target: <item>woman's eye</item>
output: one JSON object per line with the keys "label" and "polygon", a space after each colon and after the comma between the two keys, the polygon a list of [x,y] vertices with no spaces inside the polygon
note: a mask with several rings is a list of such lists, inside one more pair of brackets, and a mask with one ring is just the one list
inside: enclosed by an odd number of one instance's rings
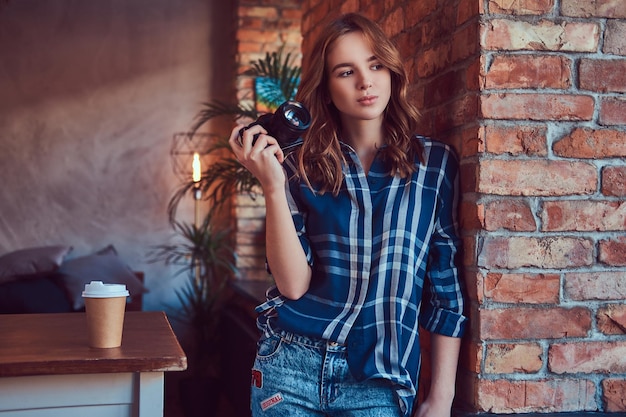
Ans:
{"label": "woman's eye", "polygon": [[375,70],[380,70],[384,68],[384,65],[379,63],[380,64],[376,64],[372,66],[372,69]]}
{"label": "woman's eye", "polygon": [[343,71],[338,74],[339,77],[346,77],[354,73],[353,72],[352,70],[345,70],[347,71]]}

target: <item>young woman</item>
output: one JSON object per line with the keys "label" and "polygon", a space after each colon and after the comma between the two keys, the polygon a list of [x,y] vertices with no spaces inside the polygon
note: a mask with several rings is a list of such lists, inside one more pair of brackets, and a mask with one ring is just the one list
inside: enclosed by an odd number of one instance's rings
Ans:
{"label": "young woman", "polygon": [[[375,23],[357,14],[346,14],[331,22],[322,32],[310,54],[297,97],[312,113],[312,123],[299,149],[285,157],[276,140],[257,124],[238,134],[242,126],[234,128],[230,144],[239,161],[257,177],[263,189],[266,203],[267,262],[276,286],[268,291],[268,301],[260,306],[258,324],[263,333],[252,373],[252,416],[449,416],[453,400],[460,339],[467,321],[463,314],[463,298],[455,260],[460,243],[456,232],[457,188],[457,160],[448,146],[414,134],[418,114],[406,98],[408,81],[398,51]],[[418,326],[432,333],[432,376],[430,392],[424,402],[414,408],[420,362]]]}

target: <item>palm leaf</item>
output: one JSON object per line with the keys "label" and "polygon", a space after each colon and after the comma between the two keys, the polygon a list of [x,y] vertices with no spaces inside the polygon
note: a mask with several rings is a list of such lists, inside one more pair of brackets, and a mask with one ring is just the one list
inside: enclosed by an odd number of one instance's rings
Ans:
{"label": "palm leaf", "polygon": [[243,193],[255,196],[255,190],[259,185],[258,180],[234,157],[227,138],[219,138],[208,148],[207,152],[219,155],[228,155],[217,158],[202,173],[199,183],[190,182],[182,183],[170,199],[167,211],[171,224],[176,224],[176,214],[178,205],[183,198],[187,198],[194,191],[195,187],[199,187],[203,200],[209,202],[210,212],[216,212],[228,201],[230,197],[239,193]]}
{"label": "palm leaf", "polygon": [[219,101],[215,101],[213,102],[206,102],[202,104],[205,107],[196,115],[195,120],[190,129],[190,134],[195,133],[199,128],[210,120],[217,117],[224,116],[232,116],[234,119],[243,118],[257,119],[258,113],[252,104],[241,103],[237,104],[231,104]]}
{"label": "palm leaf", "polygon": [[[254,196],[254,191],[259,184],[257,180],[236,160],[228,142],[228,137],[213,142],[203,153],[216,155],[215,161],[203,172],[199,184],[203,200],[208,201],[212,211],[217,210],[236,193],[245,193]],[[243,74],[255,76],[260,83],[263,97],[267,98],[269,108],[276,107],[287,100],[294,99],[300,79],[301,71],[300,66],[296,65],[296,56],[284,52],[284,46],[277,51],[265,54],[264,58],[251,62],[251,68]],[[236,120],[240,118],[256,119],[259,115],[253,103],[247,101],[237,104],[232,104],[219,101],[210,101],[202,104],[202,108],[196,116],[189,132],[191,135],[211,119],[218,117],[229,116]],[[198,185],[190,181],[181,185],[174,193],[168,204],[168,215],[173,224],[176,218],[176,209],[181,200],[189,196]]]}
{"label": "palm leaf", "polygon": [[258,102],[267,107],[273,111],[288,99],[284,95],[279,84],[279,81],[272,78],[258,77],[255,82],[255,89],[257,101]]}
{"label": "palm leaf", "polygon": [[260,59],[251,63],[251,69],[245,74],[273,80],[278,91],[282,94],[283,100],[278,105],[286,100],[294,98],[300,81],[301,67],[294,64],[296,58],[290,53],[285,54],[282,46],[277,52],[267,53],[264,59]]}

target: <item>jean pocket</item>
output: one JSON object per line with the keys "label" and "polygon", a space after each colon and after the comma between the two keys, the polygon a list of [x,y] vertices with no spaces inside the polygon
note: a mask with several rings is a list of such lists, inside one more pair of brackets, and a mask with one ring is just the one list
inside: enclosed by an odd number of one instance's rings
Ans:
{"label": "jean pocket", "polygon": [[277,335],[273,335],[261,338],[257,344],[257,358],[262,360],[264,359],[268,359],[276,355],[279,351],[282,344],[282,338]]}

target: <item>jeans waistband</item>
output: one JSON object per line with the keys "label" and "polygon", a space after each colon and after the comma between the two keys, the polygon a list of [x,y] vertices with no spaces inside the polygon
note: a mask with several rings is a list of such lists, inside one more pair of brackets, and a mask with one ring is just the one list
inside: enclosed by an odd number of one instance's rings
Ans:
{"label": "jeans waistband", "polygon": [[330,340],[313,337],[294,333],[279,329],[273,329],[268,324],[267,331],[269,334],[277,336],[290,343],[295,343],[319,349],[327,349],[337,351],[341,351],[346,349],[346,345]]}

